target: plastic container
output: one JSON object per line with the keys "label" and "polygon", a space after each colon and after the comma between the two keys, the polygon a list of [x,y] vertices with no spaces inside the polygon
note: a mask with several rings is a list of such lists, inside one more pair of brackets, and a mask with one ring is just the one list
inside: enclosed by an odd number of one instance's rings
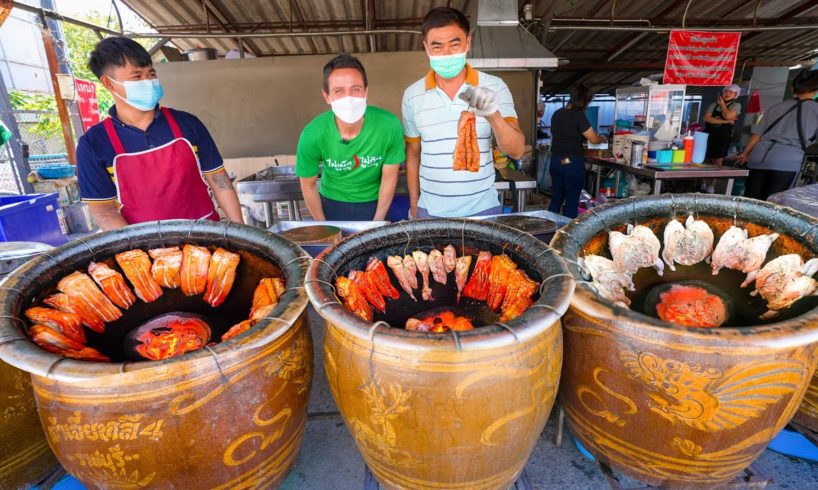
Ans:
{"label": "plastic container", "polygon": [[75,176],[75,166],[68,164],[50,164],[41,166],[36,169],[37,174],[43,179],[56,179],[69,178]]}
{"label": "plastic container", "polygon": [[645,148],[645,144],[641,142],[634,141],[631,146],[631,152],[630,165],[634,166],[638,166],[642,164],[643,159],[643,155]]}
{"label": "plastic container", "polygon": [[35,194],[16,196],[0,197],[0,241],[29,241],[45,243],[55,246],[61,245],[67,242],[67,236],[62,232],[57,214],[58,207],[57,194]]}
{"label": "plastic container", "polygon": [[673,150],[672,151],[672,163],[684,163],[685,157],[685,150],[683,149],[675,149]]}
{"label": "plastic container", "polygon": [[694,147],[694,142],[695,140],[689,130],[683,141],[683,148],[685,152],[685,156],[684,163],[690,163],[692,160],[693,151]]}
{"label": "plastic container", "polygon": [[700,132],[698,131],[694,133],[694,146],[692,156],[692,162],[698,164],[703,163],[706,155],[708,137],[708,133]]}
{"label": "plastic container", "polygon": [[665,149],[667,150],[661,150],[657,151],[657,164],[668,164],[672,163],[673,154],[673,150]]}

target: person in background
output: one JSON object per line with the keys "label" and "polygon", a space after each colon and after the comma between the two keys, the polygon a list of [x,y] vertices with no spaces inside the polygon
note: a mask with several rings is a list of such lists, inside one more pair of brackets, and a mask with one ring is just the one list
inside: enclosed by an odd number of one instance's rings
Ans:
{"label": "person in background", "polygon": [[148,52],[133,40],[122,37],[109,37],[99,42],[90,56],[88,66],[114,98],[115,103],[109,111],[109,117],[89,129],[79,140],[77,148],[78,183],[83,201],[88,203],[92,216],[103,231],[114,229],[141,222],[171,219],[207,219],[218,221],[219,217],[209,193],[208,187],[230,221],[242,222],[240,203],[217,148],[205,125],[195,115],[158,105],[163,92]]}
{"label": "person in background", "polygon": [[753,128],[751,137],[745,149],[735,160],[737,165],[747,164],[749,172],[745,188],[745,196],[761,200],[765,200],[772,194],[786,190],[794,185],[804,159],[806,148],[818,139],[818,102],[814,102],[818,94],[818,71],[810,71],[803,69],[792,81],[793,99],[784,101],[773,106],[766,112],[761,122]]}
{"label": "person in background", "polygon": [[[706,157],[714,165],[720,168],[723,160],[727,153],[733,138],[735,124],[741,112],[741,104],[736,101],[741,89],[738,85],[732,84],[723,89],[716,102],[710,104],[705,112],[704,118],[705,126],[705,131],[708,135]],[[714,193],[715,179],[706,179],[701,182],[701,190],[710,193]]]}
{"label": "person in background", "polygon": [[[463,217],[481,215],[500,214],[502,210],[494,185],[495,178],[491,142],[493,134],[500,150],[511,158],[520,158],[524,152],[525,139],[518,123],[510,90],[500,78],[475,70],[466,63],[466,55],[471,46],[470,25],[463,13],[453,8],[437,7],[428,12],[421,25],[423,44],[430,61],[431,71],[404,91],[402,107],[406,154],[407,183],[410,196],[410,218],[439,217]],[[458,123],[461,113],[470,108],[475,112],[477,140],[480,152],[480,167],[478,172],[454,171],[452,157],[458,137]]]}
{"label": "person in background", "polygon": [[577,217],[579,200],[585,181],[585,161],[582,143],[587,139],[590,143],[599,144],[608,141],[605,137],[596,133],[592,127],[585,112],[594,95],[583,85],[576,85],[572,91],[569,103],[552,115],[551,124],[552,139],[549,172],[552,178],[552,199],[548,210],[572,218]]}
{"label": "person in background", "polygon": [[[297,146],[296,173],[300,179],[302,195],[314,220],[385,220],[397,186],[399,166],[405,159],[402,129],[399,119],[390,112],[367,104],[368,83],[364,67],[356,57],[342,53],[323,67],[323,98],[331,109],[317,116],[303,129]],[[317,183],[319,166],[323,166],[319,191]]]}

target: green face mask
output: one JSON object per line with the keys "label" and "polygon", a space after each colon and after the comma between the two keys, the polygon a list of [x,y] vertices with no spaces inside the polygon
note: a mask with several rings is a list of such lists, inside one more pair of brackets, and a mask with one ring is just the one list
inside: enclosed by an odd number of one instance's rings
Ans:
{"label": "green face mask", "polygon": [[459,74],[465,66],[466,62],[466,52],[457,54],[437,56],[429,56],[430,64],[432,70],[443,78],[448,79],[453,78]]}

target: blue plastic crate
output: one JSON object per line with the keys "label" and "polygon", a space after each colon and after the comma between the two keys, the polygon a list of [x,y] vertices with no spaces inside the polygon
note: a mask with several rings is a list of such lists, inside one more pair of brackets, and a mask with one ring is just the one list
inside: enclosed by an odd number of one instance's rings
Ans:
{"label": "blue plastic crate", "polygon": [[0,241],[27,241],[45,243],[55,246],[62,245],[68,241],[67,236],[62,232],[57,214],[58,206],[58,200],[56,192],[48,194],[35,194],[15,196],[0,197]]}

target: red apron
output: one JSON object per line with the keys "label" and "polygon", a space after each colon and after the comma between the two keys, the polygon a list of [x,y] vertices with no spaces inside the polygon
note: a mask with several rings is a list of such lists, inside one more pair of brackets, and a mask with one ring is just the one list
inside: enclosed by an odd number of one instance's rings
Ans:
{"label": "red apron", "polygon": [[116,132],[112,118],[106,118],[103,124],[115,152],[114,165],[114,174],[121,214],[129,224],[158,220],[177,219],[210,219],[219,222],[219,218],[208,192],[208,187],[200,170],[198,159],[189,141],[185,139],[175,119],[167,108],[161,107],[171,129],[174,139],[160,147],[134,153],[126,153],[121,141]]}

